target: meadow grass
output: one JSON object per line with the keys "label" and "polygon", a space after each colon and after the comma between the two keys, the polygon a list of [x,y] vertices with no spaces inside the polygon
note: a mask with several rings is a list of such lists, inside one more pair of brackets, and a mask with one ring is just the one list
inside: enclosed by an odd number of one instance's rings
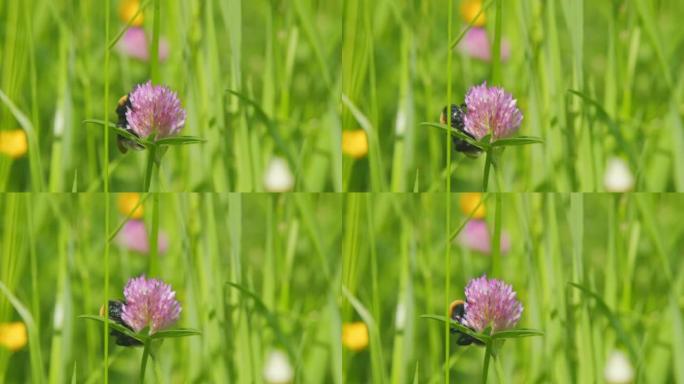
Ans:
{"label": "meadow grass", "polygon": [[[110,337],[106,360],[102,325],[78,317],[96,314],[105,299],[121,299],[123,287],[128,278],[142,274],[159,277],[172,284],[183,308],[178,327],[198,329],[200,336],[166,340],[154,353],[145,375],[148,382],[261,382],[267,352],[275,347],[287,353],[295,372],[294,382],[441,383],[448,373],[450,382],[480,382],[487,372],[488,382],[602,382],[607,357],[616,349],[624,352],[635,369],[635,382],[656,383],[683,382],[684,325],[681,314],[684,266],[678,256],[684,237],[679,213],[684,207],[684,196],[677,194],[486,194],[484,202],[490,245],[511,249],[487,255],[464,246],[459,240],[476,209],[460,211],[460,194],[427,193],[419,194],[147,194],[142,201],[150,248],[168,241],[168,251],[143,253],[123,247],[119,241],[131,213],[117,212],[112,204],[110,233],[105,233],[105,194],[3,194],[0,200],[0,262],[0,322],[21,321],[27,326],[28,345],[16,353],[0,348],[0,372],[5,382],[93,382],[135,380],[140,371],[141,349],[116,346]],[[539,337],[506,340],[491,360],[482,346],[457,346],[453,333],[446,340],[443,323],[431,320],[445,315],[445,305],[462,296],[467,281],[483,274],[501,279],[513,285],[525,309],[518,328],[539,330]],[[353,351],[342,346],[341,324],[361,321],[368,327],[368,347]],[[112,245],[108,266],[101,257],[108,243]],[[452,223],[445,232],[447,215]],[[109,287],[102,285],[109,273]]]}
{"label": "meadow grass", "polygon": [[[339,107],[339,77],[341,30],[337,20],[341,3],[299,0],[285,2],[229,0],[225,1],[141,1],[151,60],[146,62],[123,55],[116,46],[132,20],[119,18],[119,0],[100,3],[41,0],[28,2],[4,1],[0,3],[0,51],[3,57],[0,66],[0,130],[22,129],[28,134],[29,154],[16,160],[0,155],[0,191],[102,192],[143,190],[147,155],[144,150],[121,154],[116,150],[114,133],[97,124],[83,124],[88,119],[115,121],[116,100],[150,78],[156,84],[165,84],[178,93],[188,116],[182,134],[204,138],[203,144],[171,148],[165,156],[159,171],[159,191],[264,191],[263,181],[265,169],[273,157],[285,158],[294,178],[297,191],[341,191],[341,169]],[[167,60],[156,60],[162,38],[170,46]],[[252,106],[229,92],[236,91],[264,111],[263,117]]]}
{"label": "meadow grass", "polygon": [[[681,68],[683,34],[678,24],[684,5],[680,0],[585,1],[581,0],[484,0],[478,13],[461,12],[465,0],[402,1],[324,0],[142,0],[136,14],[120,15],[121,0],[88,1],[48,0],[0,0],[0,132],[21,129],[26,135],[27,153],[17,158],[0,153],[0,324],[22,321],[29,340],[16,352],[0,345],[0,383],[180,382],[261,383],[273,350],[280,350],[292,367],[294,383],[603,383],[608,357],[621,350],[634,368],[634,383],[684,383],[684,265],[678,256],[684,244],[684,194],[659,194],[684,191],[684,137]],[[159,341],[142,334],[143,349],[117,346],[119,324],[98,313],[107,299],[122,299],[125,282],[142,274],[171,283],[183,308],[177,324]],[[187,114],[181,136],[145,142],[146,151],[117,151],[117,114],[117,99],[148,79],[176,91]],[[524,116],[518,137],[470,142],[438,121],[443,106],[463,103],[468,88],[486,82],[512,92]],[[463,299],[466,283],[484,274],[511,283],[525,309],[515,330],[481,334],[449,320],[452,300]],[[628,189],[650,193],[607,194],[603,175],[614,158],[623,160],[635,181]],[[278,157],[294,175],[293,193],[264,194],[269,164]],[[482,19],[492,49],[488,60],[472,58],[459,47]],[[119,49],[129,31],[142,15],[149,59],[136,59]],[[461,241],[473,220],[485,220],[489,252],[474,250]],[[135,250],[123,244],[133,222],[144,226],[146,250]],[[453,136],[482,148],[476,158],[455,151]],[[481,204],[464,209],[462,191],[484,191]],[[367,141],[349,153],[345,133],[360,130]],[[479,338],[483,345],[460,346],[452,329]],[[124,190],[142,192],[136,206],[120,208]],[[363,336],[350,342],[349,325],[361,326]]]}
{"label": "meadow grass", "polygon": [[[5,194],[0,200],[0,210],[4,213],[0,233],[2,249],[0,276],[0,321],[21,320],[27,324],[30,342],[28,347],[14,354],[0,347],[0,382],[64,382],[73,378],[80,383],[137,381],[142,349],[116,346],[110,337],[108,361],[103,352],[102,324],[78,318],[81,314],[98,316],[98,309],[106,299],[123,299],[123,285],[128,278],[144,274],[161,278],[173,285],[183,309],[178,326],[198,329],[202,336],[165,340],[148,365],[147,378],[149,382],[220,382],[251,383],[261,381],[264,360],[269,350],[277,348],[286,352],[294,369],[297,382],[341,382],[339,323],[341,224],[335,217],[342,208],[341,196],[333,194],[308,195],[232,194],[158,194],[159,211],[153,209],[153,195],[143,203],[148,231],[152,232],[154,216],[159,212],[159,231],[169,238],[168,252],[157,255],[157,267],[153,266],[153,256],[130,251],[120,246],[114,233],[105,236],[103,218],[105,206],[102,194]],[[106,243],[112,243],[109,266],[103,266],[102,253]],[[114,210],[112,216],[115,232],[126,217]],[[110,270],[109,297],[102,283],[106,268]]]}
{"label": "meadow grass", "polygon": [[[350,194],[345,199],[345,210],[351,207],[367,214],[347,215],[344,231],[355,233],[355,242],[343,242],[343,264],[346,268],[344,284],[355,309],[353,313],[342,311],[348,320],[367,321],[371,333],[369,351],[345,353],[345,382],[443,383],[447,368],[451,382],[482,382],[483,346],[456,346],[454,335],[445,345],[442,324],[420,316],[445,314],[444,303],[463,298],[463,289],[469,279],[485,274],[511,282],[525,308],[519,327],[538,329],[544,334],[540,337],[507,340],[490,366],[489,382],[525,383],[536,382],[570,383],[579,382],[602,382],[606,360],[611,351],[618,349],[627,354],[635,369],[635,382],[652,383],[681,382],[682,336],[682,274],[672,275],[684,267],[677,255],[682,245],[684,227],[678,223],[677,212],[684,203],[682,195],[544,194],[489,194],[485,203],[490,234],[500,231],[510,237],[510,252],[498,256],[481,254],[459,244],[458,233],[469,214],[453,214],[452,235],[444,237],[444,194]],[[445,266],[444,248],[452,248],[452,262]],[[458,206],[458,194],[451,194],[451,206]],[[447,275],[449,287],[445,289],[443,281]]]}
{"label": "meadow grass", "polygon": [[425,122],[438,123],[441,109],[449,103],[462,104],[467,89],[484,81],[504,88],[516,98],[525,118],[518,134],[540,137],[542,144],[506,148],[493,172],[484,177],[485,184],[491,178],[490,189],[514,192],[552,191],[567,192],[595,192],[604,190],[603,177],[607,161],[615,156],[624,160],[636,179],[634,191],[682,191],[684,135],[682,131],[681,34],[677,18],[684,10],[681,2],[672,0],[602,1],[483,1],[487,32],[493,47],[510,46],[510,57],[506,61],[495,47],[490,61],[476,60],[455,47],[471,22],[460,15],[459,6],[463,1],[429,1],[366,2],[353,0],[344,1],[342,58],[343,128],[368,130],[369,148],[367,159],[344,158],[343,186],[347,191],[482,191],[486,155],[473,159],[448,150],[446,133],[420,124]]}

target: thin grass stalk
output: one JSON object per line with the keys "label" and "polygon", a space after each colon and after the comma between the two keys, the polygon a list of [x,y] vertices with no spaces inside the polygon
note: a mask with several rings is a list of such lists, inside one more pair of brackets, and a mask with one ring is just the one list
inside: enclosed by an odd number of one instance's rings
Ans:
{"label": "thin grass stalk", "polygon": [[149,276],[159,276],[160,271],[158,249],[159,220],[159,215],[160,211],[159,206],[160,193],[157,192],[153,194],[152,207],[152,224],[150,236],[149,252]]}
{"label": "thin grass stalk", "polygon": [[38,281],[38,268],[36,248],[36,243],[34,239],[33,212],[33,205],[31,204],[32,194],[26,194],[25,198],[27,221],[27,228],[29,247],[30,266],[31,274],[32,309],[34,319],[37,329],[40,329],[40,295]]}
{"label": "thin grass stalk", "polygon": [[[105,125],[104,131],[103,165],[104,175],[103,173],[105,200],[105,236],[108,236],[110,231],[109,225],[110,219],[110,196],[109,192],[110,188],[109,181],[109,131]],[[104,121],[109,122],[109,111],[110,107],[109,102],[109,72],[110,50],[105,48],[104,57]],[[104,377],[104,384],[108,384],[109,380],[108,372],[109,364],[109,310],[105,312],[105,320],[103,329],[104,341],[103,345],[104,351],[104,359],[103,363]],[[104,298],[103,303],[107,303],[109,296],[109,281],[110,277],[109,264],[109,260],[110,242],[106,240],[104,252],[105,273],[104,284]],[[109,40],[110,30],[110,0],[105,0],[105,41]]]}
{"label": "thin grass stalk", "polygon": [[[450,294],[449,290],[451,277],[450,272],[451,259],[450,248],[450,242],[445,246],[445,257],[444,262],[445,266],[444,297],[444,309],[447,317],[450,316],[449,312]],[[448,48],[447,57],[447,104],[448,126],[451,126],[452,120],[452,113],[450,113],[452,86],[452,62],[453,50]],[[451,173],[449,172],[446,177],[445,212],[445,235],[448,239],[451,231],[450,225],[451,219],[451,209],[450,205],[451,201]],[[450,383],[450,368],[448,363],[450,355],[450,329],[449,324],[445,321],[444,328],[444,354],[445,367],[444,371],[445,383]],[[448,130],[446,133],[446,169],[451,170],[451,163],[452,141],[451,134]],[[452,36],[453,12],[453,2],[449,0],[448,8],[447,45]]]}
{"label": "thin grass stalk", "polygon": [[382,320],[380,311],[381,309],[379,288],[378,281],[378,266],[376,245],[375,238],[375,228],[373,220],[372,207],[373,207],[372,200],[372,196],[366,193],[367,228],[369,241],[370,262],[371,266],[372,307],[373,316],[379,324],[382,324]]}
{"label": "thin grass stalk", "polygon": [[496,193],[496,202],[494,222],[494,232],[492,246],[492,276],[498,278],[502,278],[501,253],[501,236],[502,214],[502,193]]}
{"label": "thin grass stalk", "polygon": [[500,85],[502,80],[501,67],[501,41],[503,4],[503,0],[496,0],[495,22],[494,39],[492,47],[492,76],[491,80],[493,85]]}
{"label": "thin grass stalk", "polygon": [[154,5],[153,28],[153,32],[151,49],[150,56],[150,65],[152,84],[159,84],[160,79],[159,68],[159,47],[160,25],[160,7],[161,3],[160,0],[154,0]]}

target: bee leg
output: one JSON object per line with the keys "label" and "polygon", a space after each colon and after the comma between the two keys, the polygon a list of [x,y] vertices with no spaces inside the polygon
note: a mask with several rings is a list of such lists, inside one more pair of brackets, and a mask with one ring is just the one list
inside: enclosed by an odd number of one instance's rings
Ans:
{"label": "bee leg", "polygon": [[473,338],[468,335],[461,333],[457,339],[457,344],[463,346],[467,346],[473,343]]}
{"label": "bee leg", "polygon": [[121,136],[117,136],[117,146],[119,150],[122,154],[125,154],[128,150],[126,146],[124,140],[126,139]]}

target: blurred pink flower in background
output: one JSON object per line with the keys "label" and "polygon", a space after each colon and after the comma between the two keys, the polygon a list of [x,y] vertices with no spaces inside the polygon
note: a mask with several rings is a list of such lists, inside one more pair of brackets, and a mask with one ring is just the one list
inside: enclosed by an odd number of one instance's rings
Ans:
{"label": "blurred pink flower in background", "polygon": [[[118,244],[128,250],[144,254],[148,254],[150,250],[148,235],[143,220],[129,220],[124,225],[117,237]],[[168,248],[168,237],[165,232],[160,231],[158,235],[158,252],[160,255],[166,252]]]}
{"label": "blurred pink flower in background", "polygon": [[[151,45],[147,37],[143,28],[137,27],[131,27],[126,31],[117,44],[117,47],[120,52],[129,57],[144,61],[148,61],[150,57],[150,52],[149,52]],[[162,62],[168,58],[169,52],[169,42],[164,38],[160,38],[159,45],[159,61]]]}
{"label": "blurred pink flower in background", "polygon": [[[474,27],[467,31],[465,35],[459,44],[459,49],[468,56],[487,62],[491,60],[491,50],[492,43],[489,38],[485,29],[485,28]],[[502,38],[501,45],[501,59],[503,63],[508,60],[510,56],[511,50],[510,44],[507,39]]]}
{"label": "blurred pink flower in background", "polygon": [[[491,254],[492,246],[492,236],[487,224],[484,220],[470,220],[465,226],[458,237],[459,244],[468,249],[474,251],[488,255]],[[505,254],[509,252],[511,245],[509,234],[502,230],[500,248],[501,254]]]}

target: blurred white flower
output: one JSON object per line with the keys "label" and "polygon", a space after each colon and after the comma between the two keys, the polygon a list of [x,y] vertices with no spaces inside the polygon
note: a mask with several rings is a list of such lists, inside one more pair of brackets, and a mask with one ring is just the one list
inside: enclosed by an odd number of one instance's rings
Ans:
{"label": "blurred white flower", "polygon": [[608,160],[604,177],[604,187],[606,191],[613,192],[626,192],[632,190],[635,180],[626,162],[619,158],[614,157]]}
{"label": "blurred white flower", "polygon": [[395,315],[395,321],[396,329],[399,330],[403,330],[405,326],[406,320],[406,306],[404,302],[400,301],[397,305]]}
{"label": "blurred white flower", "polygon": [[403,135],[406,130],[407,124],[408,124],[407,117],[406,113],[403,108],[400,108],[397,113],[395,125],[395,131],[397,135]]}
{"label": "blurred white flower", "polygon": [[265,361],[263,372],[264,381],[269,384],[286,384],[292,382],[294,375],[293,369],[286,354],[279,350],[272,350],[268,355]]}
{"label": "blurred white flower", "polygon": [[285,192],[291,190],[294,185],[294,177],[287,163],[284,159],[277,157],[273,157],[269,163],[264,175],[263,181],[265,190],[269,192]]}
{"label": "blurred white flower", "polygon": [[625,384],[632,383],[634,378],[634,370],[627,356],[621,351],[616,350],[611,353],[606,362],[604,372],[604,377],[607,383],[612,384]]}

